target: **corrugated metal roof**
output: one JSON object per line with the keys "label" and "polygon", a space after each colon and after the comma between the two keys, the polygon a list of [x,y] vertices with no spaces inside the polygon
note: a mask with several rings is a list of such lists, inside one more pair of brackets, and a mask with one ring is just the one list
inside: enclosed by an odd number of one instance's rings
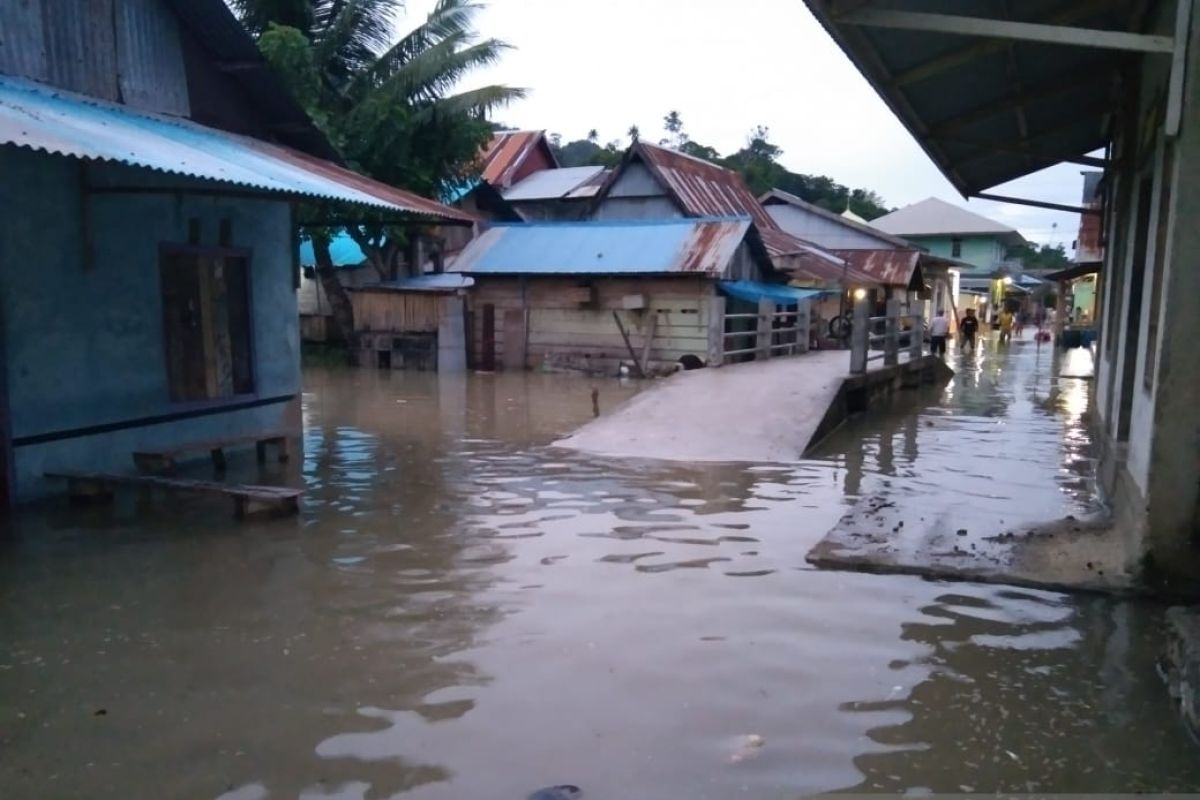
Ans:
{"label": "corrugated metal roof", "polygon": [[354,291],[384,290],[388,291],[444,293],[470,288],[475,282],[473,278],[464,275],[452,273],[436,273],[404,278],[393,281],[372,284],[354,288]]}
{"label": "corrugated metal roof", "polygon": [[567,196],[568,199],[581,199],[592,198],[599,194],[604,185],[607,178],[612,173],[612,169],[602,169],[591,178],[574,189]]}
{"label": "corrugated metal roof", "polygon": [[468,245],[455,261],[452,270],[470,274],[590,274],[594,275],[692,273],[720,276],[751,228],[748,218],[722,218],[717,219],[680,219],[641,221],[502,224],[491,227]]}
{"label": "corrugated metal roof", "polygon": [[834,250],[837,254],[845,260],[851,269],[866,276],[870,283],[886,286],[909,287],[920,262],[921,252],[915,249],[900,250],[894,249],[855,250]]}
{"label": "corrugated metal roof", "polygon": [[572,196],[573,191],[591,181],[605,170],[600,166],[583,166],[585,167],[563,168],[538,171],[520,181],[502,194],[507,201],[521,201],[561,199]]}
{"label": "corrugated metal roof", "polygon": [[275,192],[323,198],[445,220],[475,222],[475,217],[370,179],[312,156],[251,138],[212,129],[181,119],[133,111],[125,107],[57,90],[30,81],[0,76],[0,142],[63,156],[120,163]]}
{"label": "corrugated metal roof", "polygon": [[495,134],[486,146],[482,154],[482,179],[500,190],[509,188],[512,184],[516,173],[524,161],[535,148],[545,143],[545,131],[509,131]]}
{"label": "corrugated metal roof", "polygon": [[632,148],[632,154],[640,156],[651,171],[673,196],[687,215],[699,217],[749,216],[758,230],[769,254],[774,261],[783,256],[799,256],[825,262],[840,268],[842,261],[825,249],[783,231],[752,194],[738,173],[703,160],[673,150],[639,141]]}
{"label": "corrugated metal roof", "polygon": [[759,197],[760,205],[784,204],[792,206],[802,211],[815,215],[886,243],[890,243],[902,248],[910,248],[910,243],[900,237],[887,233],[872,226],[859,218],[852,219],[835,213],[817,205],[806,201],[791,193],[778,189],[773,189]]}
{"label": "corrugated metal roof", "polygon": [[1016,229],[934,197],[930,197],[917,203],[906,206],[874,220],[870,224],[880,230],[899,236],[942,235],[960,234],[969,235],[997,235],[1004,237],[1020,236]]}

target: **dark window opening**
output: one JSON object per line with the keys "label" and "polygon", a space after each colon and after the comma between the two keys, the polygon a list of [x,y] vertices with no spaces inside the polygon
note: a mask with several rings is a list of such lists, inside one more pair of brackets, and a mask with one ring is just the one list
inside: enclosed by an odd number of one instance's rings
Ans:
{"label": "dark window opening", "polygon": [[951,242],[951,256],[954,258],[960,258],[962,250],[962,238],[953,238]]}
{"label": "dark window opening", "polygon": [[173,402],[215,400],[254,393],[247,258],[221,252],[165,252],[159,265],[164,317],[164,336],[170,397]]}

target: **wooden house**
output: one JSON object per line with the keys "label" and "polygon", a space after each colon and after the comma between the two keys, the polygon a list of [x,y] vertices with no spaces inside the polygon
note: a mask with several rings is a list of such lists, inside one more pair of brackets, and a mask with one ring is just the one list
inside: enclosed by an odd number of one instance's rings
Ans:
{"label": "wooden house", "polygon": [[133,468],[132,452],[175,448],[186,443],[295,429],[300,384],[294,201],[316,199],[337,207],[368,206],[393,220],[466,221],[469,215],[364,178],[336,165],[337,154],[288,93],[222,0],[103,0],[76,4],[68,14],[57,1],[27,0],[0,10],[0,300],[0,504],[50,493],[47,470],[126,472]]}
{"label": "wooden house", "polygon": [[807,300],[818,293],[787,287],[787,275],[775,267],[758,232],[749,217],[675,218],[620,221],[496,224],[489,227],[462,252],[451,269],[476,280],[470,295],[467,319],[469,363],[477,369],[564,369],[613,374],[624,364],[633,371],[658,372],[674,369],[679,363],[709,365],[802,352],[808,348]]}

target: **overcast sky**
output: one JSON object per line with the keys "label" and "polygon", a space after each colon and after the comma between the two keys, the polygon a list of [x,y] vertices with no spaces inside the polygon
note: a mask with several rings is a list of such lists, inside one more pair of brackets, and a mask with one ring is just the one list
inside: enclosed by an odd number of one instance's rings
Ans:
{"label": "overcast sky", "polygon": [[[1031,241],[1063,243],[1069,252],[1078,230],[1078,215],[978,200],[967,202],[950,185],[799,0],[489,0],[477,23],[481,35],[503,39],[515,47],[499,64],[472,77],[466,85],[500,83],[528,88],[530,97],[497,114],[497,121],[516,127],[561,133],[567,142],[597,128],[603,141],[626,138],[627,128],[636,123],[645,139],[658,140],[666,112],[679,110],[690,138],[725,153],[739,149],[753,125],[768,125],[773,142],[783,149],[782,164],[796,172],[826,175],[849,187],[873,189],[895,208],[935,195],[1017,228]],[[1061,165],[992,190],[998,193],[1078,205],[1082,187],[1079,165]],[[407,29],[427,14],[435,0],[408,0]]]}

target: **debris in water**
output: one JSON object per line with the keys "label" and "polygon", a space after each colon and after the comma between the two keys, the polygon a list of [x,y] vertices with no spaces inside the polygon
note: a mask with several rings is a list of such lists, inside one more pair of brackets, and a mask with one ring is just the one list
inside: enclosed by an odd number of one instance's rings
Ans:
{"label": "debris in water", "polygon": [[582,791],[578,786],[570,785],[558,785],[540,789],[532,793],[528,796],[527,800],[570,800],[582,796]]}

